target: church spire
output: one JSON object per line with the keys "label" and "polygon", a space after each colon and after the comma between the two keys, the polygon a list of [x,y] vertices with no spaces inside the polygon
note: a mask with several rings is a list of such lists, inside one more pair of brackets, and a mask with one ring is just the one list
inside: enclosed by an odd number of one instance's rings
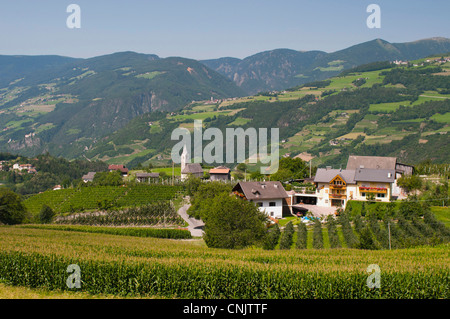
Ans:
{"label": "church spire", "polygon": [[188,154],[186,145],[184,145],[182,154],[181,155],[181,172],[183,171],[186,166],[186,164],[188,160]]}

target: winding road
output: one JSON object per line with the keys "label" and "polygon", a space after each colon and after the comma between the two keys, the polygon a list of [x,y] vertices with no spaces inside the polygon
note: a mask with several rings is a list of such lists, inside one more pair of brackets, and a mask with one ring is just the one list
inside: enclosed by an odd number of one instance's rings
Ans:
{"label": "winding road", "polygon": [[189,216],[187,213],[187,211],[190,206],[190,204],[185,204],[178,210],[178,214],[189,224],[188,229],[193,237],[202,237],[203,235],[203,229],[204,225],[205,225],[203,221]]}

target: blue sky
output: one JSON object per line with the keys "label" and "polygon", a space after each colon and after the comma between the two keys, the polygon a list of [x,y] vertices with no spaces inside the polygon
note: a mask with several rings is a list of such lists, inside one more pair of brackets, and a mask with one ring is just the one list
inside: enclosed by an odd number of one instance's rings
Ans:
{"label": "blue sky", "polygon": [[[246,0],[129,0],[125,1],[109,0],[38,0],[0,0],[0,54],[15,54],[26,55],[53,54],[76,57],[90,57],[122,51],[131,51],[156,54],[162,57],[173,56],[201,59],[229,56],[241,58],[263,51],[279,48],[288,48],[296,50],[322,50],[328,52],[336,51],[358,43],[380,38],[392,42],[405,42],[437,36],[450,38],[450,25],[448,15],[450,11],[450,0],[421,1],[389,0]],[[69,15],[66,11],[67,6],[73,3],[81,7],[81,29],[68,29],[65,21]],[[381,9],[381,29],[369,29],[365,23],[370,13],[365,12],[370,3],[378,4]]]}

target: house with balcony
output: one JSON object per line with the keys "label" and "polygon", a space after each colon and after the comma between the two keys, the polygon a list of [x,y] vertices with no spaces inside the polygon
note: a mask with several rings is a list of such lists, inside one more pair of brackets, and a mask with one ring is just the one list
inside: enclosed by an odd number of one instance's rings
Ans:
{"label": "house with balcony", "polygon": [[345,207],[348,200],[354,199],[356,192],[355,171],[353,170],[332,169],[331,167],[324,168],[318,168],[314,181],[316,187],[317,205],[324,207]]}
{"label": "house with balcony", "polygon": [[412,175],[414,172],[414,166],[402,163],[400,163],[396,157],[369,156],[360,156],[350,155],[347,163],[346,170],[356,170],[362,168],[367,169],[386,170],[395,171],[395,180],[392,186],[392,192],[391,196],[399,199],[405,197],[405,191],[397,185],[397,179],[404,175]]}
{"label": "house with balcony", "polygon": [[361,168],[355,170],[355,181],[357,185],[357,190],[355,194],[355,200],[366,200],[371,199],[377,201],[389,202],[391,199],[394,185],[396,184],[396,174],[395,170],[389,169],[371,169]]}
{"label": "house with balcony", "polygon": [[340,207],[344,208],[349,200],[372,200],[390,202],[392,194],[392,187],[395,182],[395,170],[383,169],[370,169],[364,168],[354,169],[334,169],[328,167],[318,169],[314,181],[316,187],[317,205],[324,207]]}

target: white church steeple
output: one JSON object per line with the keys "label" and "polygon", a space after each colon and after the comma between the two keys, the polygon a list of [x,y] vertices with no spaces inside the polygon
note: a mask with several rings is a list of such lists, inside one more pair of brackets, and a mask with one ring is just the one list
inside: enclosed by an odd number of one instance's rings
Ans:
{"label": "white church steeple", "polygon": [[188,163],[188,155],[186,145],[184,145],[183,151],[181,155],[181,171],[182,173],[184,169],[186,166],[187,161]]}

